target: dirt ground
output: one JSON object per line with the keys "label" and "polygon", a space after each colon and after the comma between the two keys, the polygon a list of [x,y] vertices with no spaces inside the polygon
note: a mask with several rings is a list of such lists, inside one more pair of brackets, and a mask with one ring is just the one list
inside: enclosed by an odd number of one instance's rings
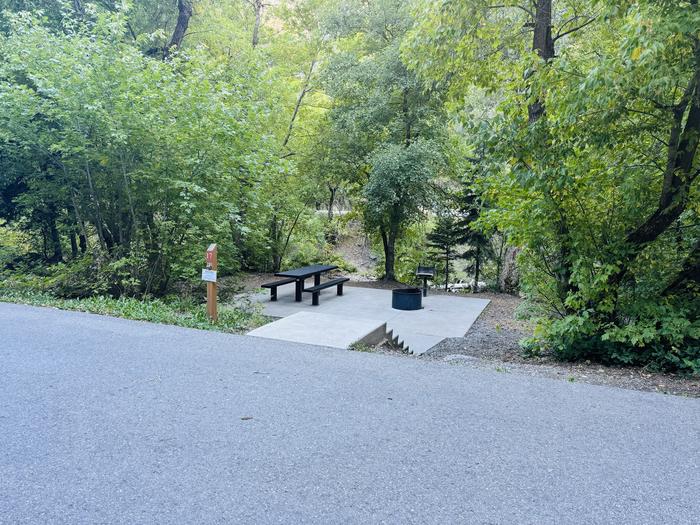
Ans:
{"label": "dirt ground", "polygon": [[378,256],[372,252],[369,238],[362,232],[360,224],[353,221],[347,225],[348,233],[340,237],[334,250],[357,269],[353,275],[347,275],[354,281],[358,281],[369,280],[373,278],[376,272]]}

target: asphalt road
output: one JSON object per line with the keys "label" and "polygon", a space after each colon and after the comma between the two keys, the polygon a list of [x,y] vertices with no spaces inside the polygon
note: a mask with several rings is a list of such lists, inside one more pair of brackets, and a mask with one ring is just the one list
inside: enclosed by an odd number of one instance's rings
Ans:
{"label": "asphalt road", "polygon": [[606,523],[623,524],[700,523],[700,403],[696,400],[594,386],[382,355],[360,353],[156,325],[55,310],[0,304],[0,523],[32,523],[441,523]]}

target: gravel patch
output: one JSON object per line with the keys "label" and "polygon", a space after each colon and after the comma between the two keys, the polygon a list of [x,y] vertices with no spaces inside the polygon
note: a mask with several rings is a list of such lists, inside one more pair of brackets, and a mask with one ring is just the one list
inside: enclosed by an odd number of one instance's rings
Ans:
{"label": "gravel patch", "polygon": [[519,341],[532,333],[532,327],[527,322],[515,319],[515,311],[522,300],[516,297],[499,294],[474,294],[475,297],[487,298],[492,301],[463,338],[448,338],[426,353],[421,359],[445,361],[455,365],[494,369],[505,374],[511,372],[560,379],[572,382],[579,382],[637,390],[700,398],[700,379],[677,375],[652,372],[642,368],[607,366],[587,361],[578,363],[560,362],[549,356],[535,358],[523,357]]}

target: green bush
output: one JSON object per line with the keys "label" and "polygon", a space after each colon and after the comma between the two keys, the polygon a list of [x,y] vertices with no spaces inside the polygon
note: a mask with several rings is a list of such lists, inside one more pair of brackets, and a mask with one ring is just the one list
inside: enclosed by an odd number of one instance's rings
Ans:
{"label": "green bush", "polygon": [[4,219],[0,219],[0,270],[13,265],[23,256],[28,252],[30,244],[28,235],[14,228],[7,226]]}
{"label": "green bush", "polygon": [[661,371],[679,371],[700,376],[700,321],[690,319],[689,311],[665,305],[648,305],[634,316],[629,316],[626,323],[604,322],[594,310],[578,315],[570,315],[554,320],[541,320],[534,337],[522,342],[526,352],[533,354],[548,350],[560,359],[570,361],[586,359],[608,364],[642,366]]}

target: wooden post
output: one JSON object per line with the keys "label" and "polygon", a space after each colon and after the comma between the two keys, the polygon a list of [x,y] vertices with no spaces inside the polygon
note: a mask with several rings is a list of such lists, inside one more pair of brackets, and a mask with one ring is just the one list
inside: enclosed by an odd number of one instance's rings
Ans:
{"label": "wooden post", "polygon": [[[217,282],[207,282],[207,312],[212,322],[216,322],[218,319],[217,302]],[[218,263],[217,256],[218,248],[216,244],[212,244],[207,248],[206,257],[207,269],[217,271],[218,269]]]}

